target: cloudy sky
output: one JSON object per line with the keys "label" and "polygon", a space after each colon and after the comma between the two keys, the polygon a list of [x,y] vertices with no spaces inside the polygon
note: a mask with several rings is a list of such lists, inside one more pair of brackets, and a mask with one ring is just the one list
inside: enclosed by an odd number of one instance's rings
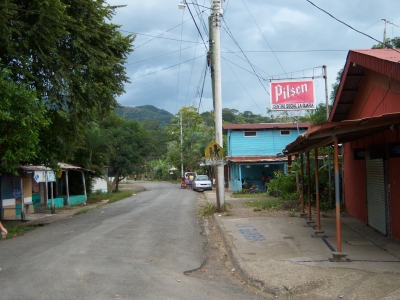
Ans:
{"label": "cloudy sky", "polygon": [[[334,1],[316,0],[273,0],[222,0],[224,11],[221,33],[222,81],[222,107],[251,112],[265,116],[270,105],[269,84],[271,78],[277,79],[314,77],[316,102],[325,102],[325,80],[321,78],[323,65],[327,65],[329,95],[338,71],[343,68],[349,49],[367,49],[383,39],[385,24],[387,38],[400,36],[400,19],[398,0],[340,0]],[[181,0],[107,0],[110,5],[128,5],[117,10],[113,23],[122,25],[121,30],[123,34],[135,33],[134,51],[129,57],[126,67],[131,82],[125,85],[126,93],[117,99],[122,106],[152,105],[175,114],[182,106],[193,105],[198,108],[200,113],[213,110],[209,69],[205,75],[208,40],[208,26],[207,19],[210,13],[208,9],[188,4],[196,22],[192,19],[189,10],[177,10]],[[368,37],[351,29],[317,8],[312,3],[321,8],[339,20],[373,38]],[[199,4],[210,8],[210,0],[193,0]],[[196,27],[197,23],[201,36]]]}

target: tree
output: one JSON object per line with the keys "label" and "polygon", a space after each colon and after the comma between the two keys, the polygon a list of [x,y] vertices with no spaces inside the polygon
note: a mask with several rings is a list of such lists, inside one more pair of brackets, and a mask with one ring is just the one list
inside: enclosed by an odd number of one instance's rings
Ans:
{"label": "tree", "polygon": [[37,98],[37,93],[33,90],[31,90],[22,84],[16,84],[11,79],[11,73],[6,69],[0,67],[0,175],[5,172],[16,173],[21,163],[30,161],[34,159],[38,156],[37,149],[37,145],[39,142],[39,130],[47,127],[50,123],[46,115],[46,109],[44,103]]}
{"label": "tree", "polygon": [[0,3],[0,59],[12,72],[11,78],[15,83],[24,84],[37,91],[39,97],[45,102],[52,122],[52,126],[41,128],[39,146],[37,150],[37,163],[69,159],[84,138],[86,125],[96,117],[103,116],[118,105],[116,97],[124,92],[123,84],[128,81],[123,65],[132,49],[133,35],[122,36],[117,25],[110,22],[117,7],[110,6],[103,0],[88,1],[70,0],[8,0]]}
{"label": "tree", "polygon": [[115,179],[109,191],[118,190],[119,182],[129,175],[133,173],[139,165],[143,165],[146,156],[150,154],[156,146],[151,136],[138,122],[133,120],[129,121],[122,119],[116,115],[111,115],[103,124],[104,128],[109,130],[110,133],[113,137],[113,146],[115,153],[110,159],[109,164],[113,169],[115,174]]}
{"label": "tree", "polygon": [[378,49],[389,48],[393,49],[400,48],[400,37],[395,37],[391,39],[389,38],[386,39],[385,44],[382,43],[375,45],[372,46],[372,49]]}
{"label": "tree", "polygon": [[73,162],[80,166],[90,170],[94,172],[92,177],[104,177],[104,166],[111,157],[115,154],[113,146],[114,139],[109,130],[100,128],[98,124],[94,123],[87,130],[84,140],[84,144],[76,151],[75,156]]}
{"label": "tree", "polygon": [[[187,106],[181,108],[176,115],[176,118],[172,119],[169,131],[169,136],[171,140],[168,150],[168,162],[172,165],[177,166],[181,166],[181,153],[182,151],[184,169],[193,171],[199,169],[200,162],[204,156],[204,150],[209,143],[214,139],[214,132],[213,127],[208,127],[203,121],[196,108],[191,106]],[[183,130],[182,139],[182,149],[181,146],[180,126],[181,118],[182,116],[182,132]]]}

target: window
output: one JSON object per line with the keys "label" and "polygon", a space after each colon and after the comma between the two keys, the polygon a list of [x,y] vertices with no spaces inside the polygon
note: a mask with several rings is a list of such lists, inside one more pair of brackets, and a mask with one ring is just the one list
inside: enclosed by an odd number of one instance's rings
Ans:
{"label": "window", "polygon": [[245,131],[244,134],[245,137],[253,137],[257,136],[257,132],[255,131]]}
{"label": "window", "polygon": [[281,130],[281,135],[290,135],[290,133],[291,135],[290,130]]}

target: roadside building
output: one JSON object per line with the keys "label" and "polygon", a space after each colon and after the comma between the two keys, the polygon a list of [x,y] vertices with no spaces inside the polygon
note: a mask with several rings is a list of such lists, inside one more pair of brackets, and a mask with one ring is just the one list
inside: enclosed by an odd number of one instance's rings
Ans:
{"label": "roadside building", "polygon": [[[286,147],[284,151],[285,155],[298,155],[326,145],[342,145],[342,153],[336,152],[334,157],[343,156],[343,190],[336,189],[336,199],[343,193],[345,206],[347,210],[351,215],[385,235],[400,239],[400,175],[398,171],[400,167],[400,54],[397,50],[389,49],[370,49],[366,50],[353,50],[349,51],[334,104],[327,123],[311,126],[309,130]],[[340,171],[336,169],[335,173]]]}
{"label": "roadside building", "polygon": [[282,154],[282,149],[289,143],[296,139],[298,135],[304,133],[310,125],[309,122],[293,123],[272,123],[250,124],[223,124],[223,131],[227,138],[227,150],[226,157],[227,167],[225,173],[225,177],[228,181],[229,189],[233,191],[238,191],[242,190],[242,185],[256,184],[261,188],[262,182],[261,178],[263,171],[266,176],[273,177],[274,173],[279,170],[286,175],[287,169],[287,157]]}

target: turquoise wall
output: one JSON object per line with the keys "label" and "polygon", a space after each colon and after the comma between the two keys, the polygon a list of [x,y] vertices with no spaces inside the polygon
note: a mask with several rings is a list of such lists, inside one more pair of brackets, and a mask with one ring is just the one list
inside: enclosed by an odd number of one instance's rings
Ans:
{"label": "turquoise wall", "polygon": [[[257,131],[257,136],[244,136],[244,131],[235,131],[229,130],[227,135],[228,141],[228,156],[244,156],[267,155],[276,155],[277,153],[281,153],[284,148],[298,137],[298,133],[297,129],[291,129],[289,135],[281,135],[281,129],[277,129],[273,130],[263,130]],[[300,135],[307,130],[299,130]]]}
{"label": "turquoise wall", "polygon": [[54,203],[56,208],[63,208],[64,206],[64,199],[63,197],[59,197],[57,198],[49,199],[47,204],[47,208],[50,209],[51,209],[51,204],[53,204]]}
{"label": "turquoise wall", "polygon": [[73,206],[80,205],[86,202],[87,200],[87,196],[85,195],[77,195],[75,196],[70,196],[70,205]]}

